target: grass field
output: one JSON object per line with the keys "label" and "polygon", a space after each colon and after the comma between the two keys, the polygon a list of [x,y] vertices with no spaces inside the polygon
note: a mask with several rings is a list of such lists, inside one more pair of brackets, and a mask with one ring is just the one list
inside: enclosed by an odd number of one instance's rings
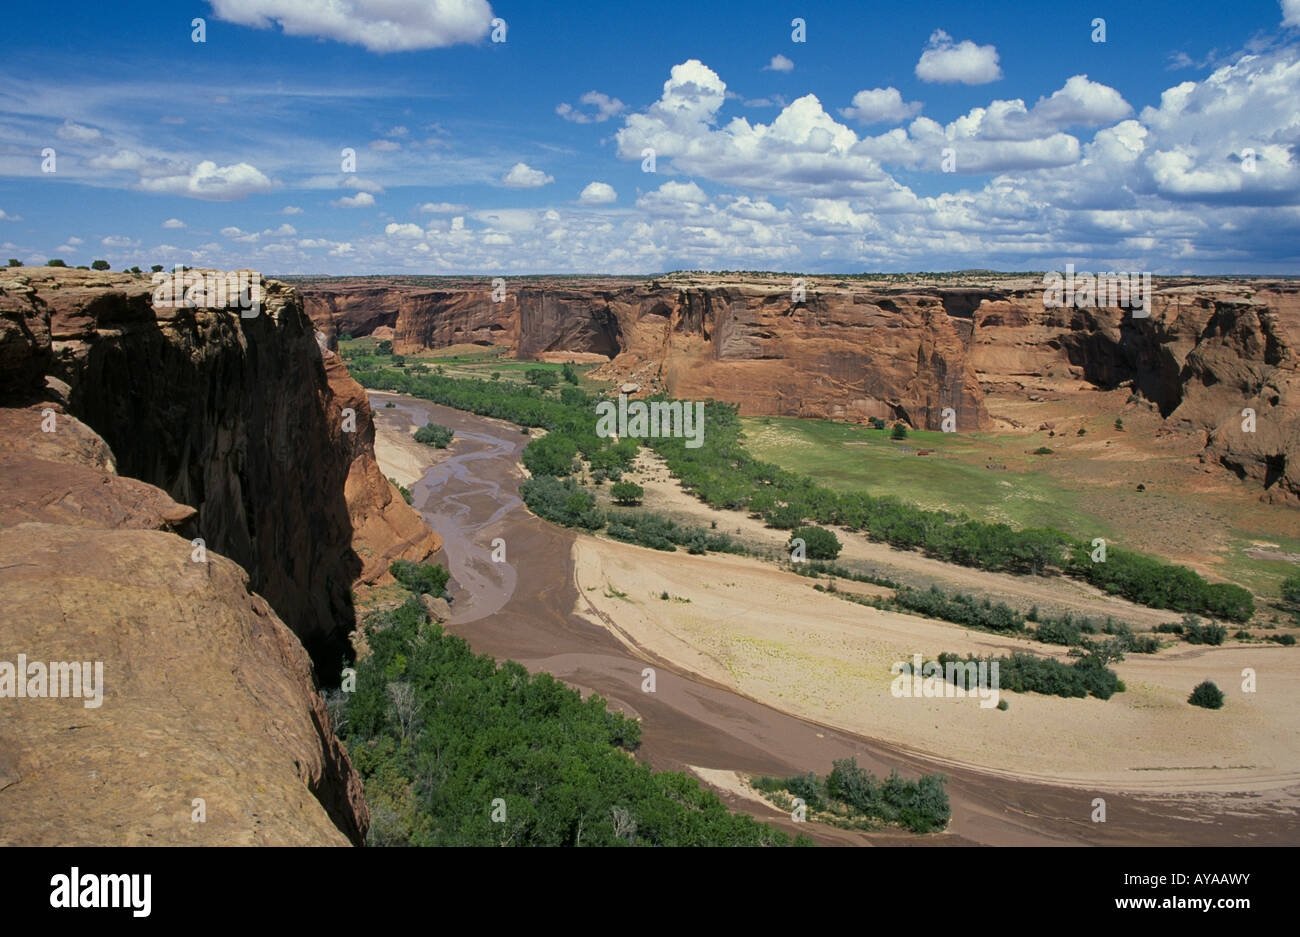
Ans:
{"label": "grass field", "polygon": [[[1281,579],[1296,568],[1293,562],[1249,555],[1266,543],[1268,552],[1300,555],[1300,533],[1295,510],[1262,504],[1229,487],[1223,490],[1198,490],[1186,457],[1142,451],[1139,434],[1123,434],[1100,423],[1086,438],[982,433],[959,434],[910,430],[905,441],[891,440],[889,431],[834,422],[775,417],[743,418],[747,449],[756,457],[813,477],[832,489],[895,496],[902,501],[1020,527],[1052,526],[1080,537],[1102,537],[1115,544],[1166,557],[1250,588],[1261,596],[1277,598]],[[1040,446],[1054,449],[1051,454],[1033,455]]]}

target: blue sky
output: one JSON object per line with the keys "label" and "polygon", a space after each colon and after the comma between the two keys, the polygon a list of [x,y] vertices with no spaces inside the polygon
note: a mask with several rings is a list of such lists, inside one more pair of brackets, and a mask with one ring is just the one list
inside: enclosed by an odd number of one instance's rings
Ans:
{"label": "blue sky", "polygon": [[[59,4],[9,4],[0,49],[0,253],[32,264],[60,256],[68,262],[252,267],[267,273],[649,273],[678,268],[769,269],[815,273],[882,270],[1106,268],[1173,273],[1300,273],[1300,0],[1243,0],[1233,3],[767,3],[543,4],[453,0],[214,0],[208,3]],[[193,17],[205,18],[206,42],[192,42]],[[355,150],[356,172],[342,172],[342,149]],[[655,172],[645,171],[644,150],[655,150]],[[795,17],[805,22],[803,43],[792,36]],[[1092,41],[1103,17],[1106,42]]]}

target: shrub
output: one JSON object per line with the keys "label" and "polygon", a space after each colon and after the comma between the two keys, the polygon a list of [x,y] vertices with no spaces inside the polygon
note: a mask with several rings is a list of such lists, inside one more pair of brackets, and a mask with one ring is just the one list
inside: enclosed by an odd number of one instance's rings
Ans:
{"label": "shrub", "polygon": [[431,422],[416,430],[414,437],[417,442],[445,450],[454,436],[454,431],[447,427]]}
{"label": "shrub", "polygon": [[389,356],[393,355],[393,344],[391,340],[381,340],[378,344],[374,352],[376,355]]}
{"label": "shrub", "polygon": [[552,432],[546,436],[530,442],[523,452],[522,461],[532,475],[562,477],[572,473],[572,464],[578,450],[574,440],[558,432]]}
{"label": "shrub", "polygon": [[1198,645],[1202,644],[1214,646],[1222,645],[1227,636],[1227,628],[1214,623],[1207,623],[1203,625],[1193,616],[1187,616],[1191,619],[1190,623],[1185,619],[1183,634],[1184,639],[1190,644]]}
{"label": "shrub", "polygon": [[1267,636],[1267,640],[1285,646],[1294,646],[1297,642],[1295,634],[1289,634],[1273,635]]}
{"label": "shrub", "polygon": [[1044,455],[1053,454],[1053,450],[1049,448],[1044,446],[1045,447],[1040,447],[1033,451],[1033,454],[1038,455]]}
{"label": "shrub", "polygon": [[907,426],[902,422],[900,421],[895,423],[890,434],[892,439],[897,440],[902,440],[906,438],[908,434]]}
{"label": "shrub", "polygon": [[22,266],[21,262],[17,259],[11,258],[8,261],[8,267],[18,267]]}
{"label": "shrub", "polygon": [[61,259],[48,259],[46,266],[51,267],[67,267],[66,262]]}
{"label": "shrub", "polygon": [[835,533],[822,527],[812,526],[794,528],[787,544],[787,551],[791,548],[794,539],[802,539],[805,544],[805,555],[807,559],[830,560],[836,559],[841,552],[842,546]]}
{"label": "shrub", "polygon": [[557,386],[561,377],[552,370],[544,369],[530,369],[526,370],[525,377],[528,382],[537,386],[544,390]]}
{"label": "shrub", "polygon": [[396,560],[390,566],[389,571],[402,586],[416,595],[427,593],[435,597],[443,597],[446,584],[449,578],[449,572],[440,565],[419,564],[404,560]]}
{"label": "shrub", "polygon": [[571,362],[566,362],[562,364],[561,373],[562,379],[572,385],[576,385],[580,382],[576,371]]}
{"label": "shrub", "polygon": [[163,271],[163,266],[159,264],[155,264],[151,266],[151,273],[157,273]]}
{"label": "shrub", "polygon": [[[604,513],[596,509],[594,498],[582,489],[570,478],[563,482],[552,476],[538,476],[523,482],[520,487],[521,496],[530,510],[541,518],[564,526],[579,527],[590,530],[598,529],[605,524]],[[610,532],[614,536],[612,526]]]}
{"label": "shrub", "polygon": [[624,481],[619,481],[612,485],[611,492],[614,501],[621,505],[637,505],[641,503],[644,493],[643,488],[635,483]]}
{"label": "shrub", "polygon": [[94,270],[99,271],[110,270],[111,268],[110,264],[104,260],[94,260],[90,266]]}
{"label": "shrub", "polygon": [[1224,704],[1224,695],[1214,682],[1206,680],[1197,685],[1188,698],[1188,702],[1193,705],[1209,709],[1220,709]]}

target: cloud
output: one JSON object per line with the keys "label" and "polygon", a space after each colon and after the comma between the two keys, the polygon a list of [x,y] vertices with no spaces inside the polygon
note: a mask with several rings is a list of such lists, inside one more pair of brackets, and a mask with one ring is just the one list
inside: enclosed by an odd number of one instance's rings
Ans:
{"label": "cloud", "polygon": [[302,207],[292,206],[285,206],[281,211],[282,214],[289,215],[296,215],[304,213]]}
{"label": "cloud", "polygon": [[341,198],[330,202],[330,206],[339,207],[352,208],[371,207],[375,205],[375,200],[372,195],[367,192],[357,192],[355,196]]}
{"label": "cloud", "polygon": [[283,222],[279,227],[274,230],[268,229],[262,232],[263,236],[284,237],[293,236],[297,235],[297,231],[293,226]]}
{"label": "cloud", "polygon": [[101,239],[102,246],[111,249],[124,249],[138,247],[140,242],[127,237],[118,235],[120,236],[108,236]]}
{"label": "cloud", "polygon": [[391,237],[395,237],[401,239],[420,239],[424,237],[424,231],[419,226],[409,223],[391,223],[385,226],[385,234]]}
{"label": "cloud", "polygon": [[920,116],[905,130],[900,128],[861,142],[856,149],[885,163],[932,170],[942,167],[947,151],[954,153],[957,173],[979,173],[1060,167],[1078,162],[1081,152],[1078,138],[1061,131],[1068,127],[1113,124],[1132,114],[1132,107],[1112,88],[1089,80],[1084,74],[1071,77],[1062,88],[1027,109],[1022,100],[995,100],[986,107],[976,107],[945,126]]}
{"label": "cloud", "polygon": [[161,227],[165,229],[182,229],[187,227],[186,223],[177,218],[171,218],[166,220],[162,223]]}
{"label": "cloud", "polygon": [[853,97],[851,107],[840,109],[841,115],[862,124],[869,124],[881,122],[897,123],[913,116],[920,111],[922,106],[920,102],[905,103],[900,92],[892,87],[858,91]]}
{"label": "cloud", "polygon": [[501,179],[502,184],[510,188],[537,188],[552,182],[554,178],[539,170],[533,169],[523,162],[518,162]]}
{"label": "cloud", "polygon": [[368,145],[370,149],[381,152],[386,152],[401,150],[401,144],[392,140],[382,139],[378,139],[370,142]]}
{"label": "cloud", "polygon": [[711,68],[694,59],[673,67],[661,97],[644,112],[629,114],[616,137],[619,158],[640,161],[643,148],[653,148],[659,159],[671,158],[674,169],[695,176],[778,194],[829,197],[873,193],[885,198],[888,190],[896,187],[872,154],[857,152],[857,134],[827,115],[816,96],[808,94],[788,104],[770,124],[750,124],[746,118],[736,118],[721,129],[715,127],[718,112],[726,97],[726,86]]}
{"label": "cloud", "polygon": [[583,189],[579,197],[579,201],[586,204],[607,204],[616,201],[617,195],[614,189],[606,183],[593,181]]}
{"label": "cloud", "polygon": [[256,242],[259,238],[259,234],[252,232],[246,232],[235,226],[229,226],[221,229],[220,234],[225,237],[237,242],[244,243],[251,243]]}
{"label": "cloud", "polygon": [[693,182],[684,183],[673,181],[667,181],[656,190],[643,194],[637,201],[637,207],[652,214],[671,215],[693,214],[708,203],[708,197],[700,187]]}
{"label": "cloud", "polygon": [[1281,0],[1281,7],[1283,15],[1282,25],[1292,27],[1300,27],[1300,0]]}
{"label": "cloud", "polygon": [[270,192],[272,186],[270,180],[252,165],[243,162],[219,168],[214,161],[204,160],[189,172],[163,176],[141,178],[138,187],[145,191],[170,194],[215,201],[229,201],[246,199],[250,194]]}
{"label": "cloud", "polygon": [[562,103],[556,107],[556,113],[566,120],[580,124],[593,123],[601,123],[617,115],[625,109],[623,101],[593,90],[581,95],[580,103],[595,109],[591,112],[584,112],[573,107],[567,103]]}
{"label": "cloud", "polygon": [[70,120],[66,120],[56,131],[56,135],[61,139],[81,143],[91,143],[101,139],[102,135],[99,130],[75,123]]}
{"label": "cloud", "polygon": [[777,54],[772,57],[768,65],[763,68],[764,71],[770,70],[786,73],[791,72],[794,68],[794,62],[782,54]]}
{"label": "cloud", "polygon": [[928,45],[914,69],[916,76],[923,81],[934,83],[960,83],[970,85],[985,84],[1002,78],[998,54],[994,45],[980,46],[967,39],[956,44],[944,30],[936,30],[930,37]]}
{"label": "cloud", "polygon": [[267,29],[277,23],[286,35],[324,38],[362,46],[370,51],[382,53],[444,47],[460,43],[471,43],[485,36],[491,28],[493,13],[488,0],[424,0],[420,2],[402,2],[398,0],[210,0],[215,15],[221,20],[260,29]]}
{"label": "cloud", "polygon": [[422,213],[437,214],[450,214],[467,211],[469,206],[444,202],[436,203],[432,202],[428,202],[418,206],[418,211]]}
{"label": "cloud", "polygon": [[22,220],[20,216],[12,215],[7,213],[3,210],[0,210],[0,221],[20,221]]}

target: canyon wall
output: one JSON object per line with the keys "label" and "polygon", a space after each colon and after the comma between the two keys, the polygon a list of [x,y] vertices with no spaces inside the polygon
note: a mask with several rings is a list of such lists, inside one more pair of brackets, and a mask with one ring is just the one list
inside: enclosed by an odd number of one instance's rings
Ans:
{"label": "canyon wall", "polygon": [[[383,581],[391,558],[426,559],[442,545],[377,470],[367,396],[315,333],[294,290],[261,279],[262,305],[255,316],[243,318],[235,300],[206,308],[154,303],[148,276],[25,267],[0,274],[0,457],[6,484],[0,503],[0,572],[7,609],[0,621],[0,660],[102,661],[105,702],[87,710],[79,699],[18,700],[0,690],[0,815],[7,817],[2,840],[29,843],[345,843],[362,841],[367,821],[360,783],[334,733],[315,676],[335,677],[354,622],[351,592],[356,583]],[[206,823],[191,822],[195,797],[206,802]]]}
{"label": "canyon wall", "polygon": [[[508,280],[504,302],[494,302],[489,280],[442,281],[435,290],[411,278],[318,281],[302,286],[308,313],[327,334],[365,335],[380,320],[394,329],[394,350],[403,355],[469,343],[526,359],[563,351],[609,357],[591,376],[684,398],[712,397],[737,403],[745,415],[779,415],[861,421],[872,417],[940,430],[945,408],[952,408],[958,431],[1017,428],[990,413],[989,402],[1000,394],[1031,395],[1125,386],[1157,405],[1170,430],[1202,434],[1206,457],[1260,488],[1268,499],[1300,500],[1300,386],[1296,383],[1300,328],[1300,286],[1293,281],[1157,279],[1149,317],[1136,319],[1126,308],[1045,308],[1042,278],[955,275],[945,284],[900,276],[890,283],[810,278],[801,301],[795,301],[788,277],[676,274],[658,279]],[[1254,432],[1241,430],[1246,408],[1256,411]]]}

